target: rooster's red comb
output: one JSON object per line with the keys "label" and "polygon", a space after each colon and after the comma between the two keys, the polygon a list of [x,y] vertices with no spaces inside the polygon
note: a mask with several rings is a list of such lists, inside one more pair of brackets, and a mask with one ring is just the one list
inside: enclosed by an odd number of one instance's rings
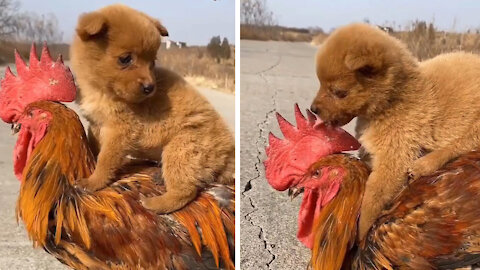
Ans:
{"label": "rooster's red comb", "polygon": [[34,102],[45,100],[49,101],[70,102],[75,99],[76,89],[72,74],[69,69],[64,64],[61,55],[53,62],[45,42],[44,44],[40,60],[37,59],[35,44],[32,44],[30,55],[30,64],[28,67],[17,51],[15,51],[15,61],[18,76],[14,76],[9,67],[6,68],[5,77],[1,82],[0,87],[0,118],[4,121],[8,123],[16,122],[27,105]]}
{"label": "rooster's red comb", "polygon": [[266,177],[270,185],[276,189],[282,191],[298,183],[310,166],[321,158],[331,154],[346,151],[357,150],[360,146],[359,142],[343,129],[329,126],[324,123],[315,115],[311,111],[307,110],[307,120],[302,113],[296,103],[295,106],[295,115],[297,127],[294,126],[277,113],[277,119],[280,129],[284,136],[283,140],[276,137],[271,133],[269,135],[269,145],[266,149],[267,158],[264,162]]}

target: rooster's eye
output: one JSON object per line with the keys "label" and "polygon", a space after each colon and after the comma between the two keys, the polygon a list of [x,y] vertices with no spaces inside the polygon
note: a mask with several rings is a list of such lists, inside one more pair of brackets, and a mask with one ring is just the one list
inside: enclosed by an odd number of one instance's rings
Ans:
{"label": "rooster's eye", "polygon": [[312,173],[312,177],[315,178],[319,178],[321,175],[321,171],[318,169],[316,170]]}
{"label": "rooster's eye", "polygon": [[130,54],[126,54],[124,55],[123,55],[118,58],[118,63],[121,65],[119,66],[125,67],[129,66],[133,61],[132,55]]}

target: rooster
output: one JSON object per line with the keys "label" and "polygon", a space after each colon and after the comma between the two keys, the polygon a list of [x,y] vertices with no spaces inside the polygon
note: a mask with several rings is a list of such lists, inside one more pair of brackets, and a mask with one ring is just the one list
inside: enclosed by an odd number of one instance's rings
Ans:
{"label": "rooster", "polygon": [[388,208],[377,220],[366,236],[360,243],[357,239],[357,224],[366,181],[370,172],[366,164],[353,156],[342,152],[359,149],[360,145],[354,138],[342,129],[327,126],[312,113],[307,110],[308,119],[304,118],[297,105],[295,111],[297,127],[293,126],[277,113],[277,117],[284,140],[269,134],[269,145],[266,150],[267,158],[264,163],[268,182],[275,190],[283,191],[288,189],[292,198],[304,193],[298,219],[298,239],[312,250],[310,264],[313,269],[331,270],[340,269],[454,269],[469,266],[480,262],[480,208],[478,202],[480,195],[480,152],[474,151],[451,162],[431,176],[421,178],[412,182],[399,193]]}
{"label": "rooster", "polygon": [[82,125],[77,115],[61,103],[75,100],[76,89],[72,75],[60,57],[54,63],[45,44],[40,60],[37,59],[35,46],[32,45],[29,68],[16,52],[17,77],[7,68],[0,90],[0,118],[7,123],[12,123],[12,130],[19,133],[14,152],[14,172],[21,183],[16,212],[25,225],[26,230],[35,247],[41,247],[65,264],[76,269],[234,269],[234,232],[235,228],[234,205],[234,186],[210,185],[191,203],[181,210],[168,215],[158,215],[144,208],[140,202],[143,197],[157,196],[165,192],[160,167],[149,165],[138,165],[124,169],[118,176],[119,181],[100,191],[91,192],[75,188],[75,181],[89,176],[94,170],[95,162]]}

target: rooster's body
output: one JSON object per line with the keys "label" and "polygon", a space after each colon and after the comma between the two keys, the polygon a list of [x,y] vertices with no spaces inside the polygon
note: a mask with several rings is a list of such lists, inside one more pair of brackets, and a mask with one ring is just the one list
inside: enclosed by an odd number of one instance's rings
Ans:
{"label": "rooster's body", "polygon": [[[342,154],[329,156],[322,159],[312,166],[322,166],[341,167],[347,171],[338,194],[322,211],[314,226],[315,234],[311,263],[314,269],[354,269],[454,269],[472,265],[480,261],[480,208],[478,202],[480,195],[480,152],[474,152],[460,158],[432,176],[421,178],[413,182],[393,200],[393,204],[374,224],[364,241],[357,243],[355,239],[359,212],[366,181],[368,177],[368,169],[363,162]],[[337,260],[333,259],[332,254],[337,254]]]}
{"label": "rooster's body", "polygon": [[130,167],[119,173],[117,182],[100,191],[90,192],[75,188],[75,181],[90,176],[95,166],[94,158],[89,148],[83,126],[74,112],[58,102],[74,101],[76,89],[71,73],[61,60],[53,62],[45,45],[40,62],[36,57],[35,47],[32,46],[29,68],[16,53],[17,77],[7,68],[0,92],[0,118],[7,123],[12,123],[12,130],[19,133],[14,152],[14,165],[15,173],[21,184],[17,207],[17,215],[23,222],[30,238],[36,247],[42,247],[62,262],[75,269],[234,269],[234,233],[235,229],[234,206],[234,187],[225,185],[208,186],[195,200],[181,210],[168,215],[158,215],[144,208],[139,200],[143,197],[157,196],[165,192],[160,168],[152,165]]}
{"label": "rooster's body", "polygon": [[480,152],[472,152],[457,159],[432,175],[412,182],[402,190],[377,220],[364,239],[358,242],[357,235],[358,218],[365,188],[370,171],[365,163],[349,155],[339,153],[347,150],[358,149],[359,145],[353,138],[342,130],[329,127],[322,123],[310,113],[308,122],[296,107],[297,128],[278,116],[280,127],[286,139],[281,140],[271,135],[265,163],[267,180],[277,190],[289,189],[291,194],[295,196],[304,191],[305,195],[300,209],[298,238],[312,250],[311,267],[317,270],[362,269],[397,269],[406,270],[455,269],[474,265],[480,262]]}
{"label": "rooster's body", "polygon": [[89,175],[94,169],[93,157],[89,149],[81,123],[75,113],[61,104],[50,102],[38,102],[30,105],[27,110],[40,110],[51,113],[50,125],[45,136],[35,148],[26,164],[17,207],[18,216],[23,220],[29,235],[36,245],[43,247],[63,262],[77,269],[131,269],[135,267],[142,269],[213,269],[221,259],[223,266],[232,270],[233,266],[230,252],[234,231],[234,187],[222,186],[213,186],[204,192],[193,202],[182,210],[170,215],[157,215],[143,208],[140,202],[140,196],[152,196],[161,194],[164,190],[160,176],[160,168],[152,167],[136,167],[133,173],[128,173],[112,186],[94,193],[86,192],[74,188],[75,180]]}

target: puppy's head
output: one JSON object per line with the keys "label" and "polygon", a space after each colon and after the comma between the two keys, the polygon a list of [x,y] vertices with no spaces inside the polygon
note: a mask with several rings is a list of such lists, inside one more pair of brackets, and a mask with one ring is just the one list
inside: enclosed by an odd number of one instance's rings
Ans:
{"label": "puppy's head", "polygon": [[411,76],[417,67],[417,61],[399,41],[380,30],[365,24],[353,24],[338,29],[330,35],[319,49],[316,61],[317,75],[320,82],[320,88],[310,108],[319,115],[323,120],[332,124],[341,126],[349,122],[356,116],[372,117],[386,109],[394,99],[397,91]]}
{"label": "puppy's head", "polygon": [[80,16],[76,30],[76,35],[71,54],[72,62],[77,72],[88,77],[92,84],[98,88],[111,92],[127,102],[138,103],[153,95],[155,91],[154,63],[157,52],[160,46],[161,36],[169,36],[166,28],[157,20],[143,13],[123,5],[110,5],[94,12],[84,14]]}

